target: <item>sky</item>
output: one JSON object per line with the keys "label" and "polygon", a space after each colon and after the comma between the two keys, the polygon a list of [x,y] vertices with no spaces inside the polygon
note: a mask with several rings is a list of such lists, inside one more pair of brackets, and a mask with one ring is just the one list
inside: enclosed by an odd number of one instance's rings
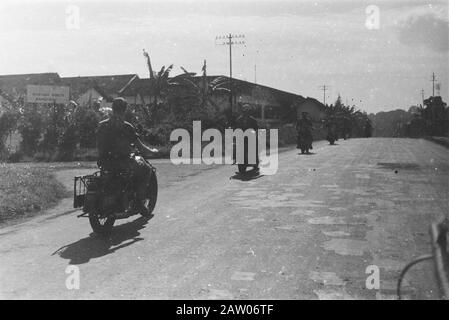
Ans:
{"label": "sky", "polygon": [[407,108],[422,103],[422,89],[426,98],[432,94],[431,76],[434,71],[444,101],[448,102],[449,44],[448,1],[386,0],[288,0],[232,0],[224,1],[214,0],[200,1],[190,0],[78,1],[0,0],[0,74],[56,72],[63,76],[126,74],[137,74],[141,77],[148,77],[148,72],[142,52],[143,48],[149,52],[154,70],[174,63],[173,75],[183,72],[180,67],[199,74],[206,59],[208,75],[229,75],[229,47],[221,45],[215,37],[231,33],[244,36],[244,43],[232,47],[233,77],[257,83],[324,101],[322,85],[327,85],[326,103],[332,103],[340,93],[343,102],[352,105],[368,113]]}

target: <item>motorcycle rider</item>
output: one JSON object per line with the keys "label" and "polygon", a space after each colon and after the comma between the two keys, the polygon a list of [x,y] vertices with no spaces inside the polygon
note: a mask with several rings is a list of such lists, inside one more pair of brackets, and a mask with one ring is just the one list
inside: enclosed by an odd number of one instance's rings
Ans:
{"label": "motorcycle rider", "polygon": [[370,120],[368,118],[365,123],[364,130],[364,136],[368,138],[372,136],[372,130],[373,128]]}
{"label": "motorcycle rider", "polygon": [[298,120],[296,125],[297,135],[297,148],[300,148],[300,143],[301,139],[308,139],[310,141],[310,149],[312,150],[313,148],[312,143],[312,134],[313,124],[309,117],[307,112],[302,112],[302,117]]}
{"label": "motorcycle rider", "polygon": [[334,116],[330,116],[325,122],[325,126],[327,130],[327,139],[329,142],[332,138],[334,141],[338,141],[337,128],[337,124],[336,120]]}
{"label": "motorcycle rider", "polygon": [[[244,104],[242,107],[242,114],[238,117],[237,118],[235,122],[235,128],[237,129],[241,129],[245,132],[248,129],[252,129],[255,131],[256,135],[256,149],[257,151],[258,150],[257,146],[258,140],[258,130],[259,128],[257,120],[252,116],[251,115],[252,107],[248,104]],[[254,169],[255,172],[259,171],[259,159],[258,152],[256,151],[256,166]]]}
{"label": "motorcycle rider", "polygon": [[136,212],[141,212],[146,209],[142,201],[145,200],[147,185],[151,175],[151,169],[147,162],[141,157],[131,157],[131,153],[137,148],[144,157],[149,157],[159,151],[157,149],[153,149],[145,145],[140,139],[135,129],[130,123],[125,121],[125,116],[127,108],[127,101],[123,98],[119,97],[114,99],[112,105],[112,113],[109,118],[100,122],[97,131],[97,147],[99,154],[97,165],[106,170],[114,172],[128,172],[135,188],[137,201],[135,201],[132,210]]}

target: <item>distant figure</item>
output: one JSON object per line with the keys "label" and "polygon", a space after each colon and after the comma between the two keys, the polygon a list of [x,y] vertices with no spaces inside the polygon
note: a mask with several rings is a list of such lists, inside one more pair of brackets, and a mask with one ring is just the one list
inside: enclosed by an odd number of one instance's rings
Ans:
{"label": "distant figure", "polygon": [[342,135],[344,140],[348,139],[350,136],[352,130],[352,126],[351,121],[348,116],[345,116],[344,114],[342,121]]}
{"label": "distant figure", "polygon": [[[242,107],[242,115],[241,115],[236,119],[235,124],[235,128],[237,129],[241,129],[244,131],[251,129],[255,131],[256,137],[256,165],[254,170],[257,171],[259,170],[259,166],[258,145],[258,135],[257,133],[259,128],[257,120],[252,116],[251,115],[252,107],[248,104],[244,104]],[[245,142],[245,150],[248,150],[246,144]],[[236,157],[234,153],[234,160],[235,158]],[[247,151],[245,151],[245,154],[247,154]],[[244,157],[247,158],[247,156]]]}
{"label": "distant figure", "polygon": [[335,141],[338,141],[337,127],[337,123],[335,118],[336,117],[332,116],[325,120],[325,127],[327,131],[327,134],[326,139],[331,143],[329,144],[333,145]]}
{"label": "distant figure", "polygon": [[313,148],[312,144],[313,138],[312,136],[313,124],[309,117],[307,112],[302,112],[302,117],[298,120],[296,125],[297,135],[297,148],[300,149],[312,150]]}
{"label": "distant figure", "polygon": [[367,138],[372,136],[372,125],[369,119],[367,119],[364,127],[364,136],[367,137]]}

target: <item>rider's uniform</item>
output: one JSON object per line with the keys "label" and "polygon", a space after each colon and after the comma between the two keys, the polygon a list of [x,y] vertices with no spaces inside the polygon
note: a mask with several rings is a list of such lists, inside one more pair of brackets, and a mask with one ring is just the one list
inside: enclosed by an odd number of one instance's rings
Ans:
{"label": "rider's uniform", "polygon": [[248,115],[242,115],[237,118],[235,123],[235,127],[244,131],[248,129],[253,129],[256,133],[256,165],[260,164],[259,163],[259,156],[257,151],[258,149],[258,130],[259,128],[257,120],[253,117]]}
{"label": "rider's uniform", "polygon": [[[310,119],[303,118],[299,120],[298,120],[296,125],[297,133],[297,146],[299,149],[300,145],[300,140],[303,139],[307,139],[311,141],[313,140],[312,135],[312,131],[313,125]],[[312,150],[312,144],[310,141],[310,147]]]}
{"label": "rider's uniform", "polygon": [[256,131],[257,133],[258,127],[258,123],[256,119],[254,117],[250,116],[246,116],[242,115],[236,119],[236,127],[241,129],[244,131],[248,129],[252,129]]}
{"label": "rider's uniform", "polygon": [[109,118],[100,122],[97,131],[97,145],[99,153],[98,165],[106,170],[117,172],[129,172],[133,181],[136,185],[139,194],[144,195],[146,184],[151,173],[149,165],[140,157],[131,157],[131,153],[135,151],[135,145],[139,137],[134,127],[128,122],[113,118]]}

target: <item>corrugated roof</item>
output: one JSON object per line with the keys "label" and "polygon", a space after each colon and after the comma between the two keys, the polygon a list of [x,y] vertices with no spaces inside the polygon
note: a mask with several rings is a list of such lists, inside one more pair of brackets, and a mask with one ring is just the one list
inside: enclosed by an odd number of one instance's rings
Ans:
{"label": "corrugated roof", "polygon": [[132,82],[138,79],[138,76],[135,74],[126,74],[124,75],[93,76],[65,77],[61,78],[61,82],[65,85],[70,86],[71,90],[71,94],[72,98],[76,98],[91,88],[95,88],[98,92],[107,97],[116,94],[121,94],[121,91],[125,88]]}
{"label": "corrugated roof", "polygon": [[33,74],[22,74],[4,75],[0,75],[0,88],[8,94],[12,95],[19,94],[26,94],[26,86],[30,84],[39,85],[56,85],[61,84],[61,79],[58,73],[35,73]]}
{"label": "corrugated roof", "polygon": [[[251,95],[255,88],[260,88],[265,89],[271,92],[275,98],[287,102],[291,102],[291,103],[299,101],[300,103],[306,100],[304,97],[300,95],[284,91],[266,86],[249,82],[243,80],[232,78],[233,86],[235,94],[246,94]],[[139,79],[134,81],[121,92],[122,95],[127,96],[134,96],[138,94],[147,96],[151,91],[154,80],[147,78]],[[196,84],[199,85],[204,78],[201,76],[196,76],[188,78]],[[219,77],[229,79],[229,77],[215,75],[217,76],[206,76],[207,83],[209,83]],[[222,87],[229,88],[229,84],[225,83]]]}
{"label": "corrugated roof", "polygon": [[138,95],[143,96],[147,96],[151,93],[152,89],[152,85],[155,83],[155,79],[143,78],[139,78],[137,79],[136,79],[130,83],[125,87],[123,89],[120,93],[123,96],[136,96]]}
{"label": "corrugated roof", "polygon": [[303,102],[309,101],[315,103],[317,105],[323,110],[325,109],[325,105],[318,100],[314,98],[310,97],[307,97],[305,101]]}

